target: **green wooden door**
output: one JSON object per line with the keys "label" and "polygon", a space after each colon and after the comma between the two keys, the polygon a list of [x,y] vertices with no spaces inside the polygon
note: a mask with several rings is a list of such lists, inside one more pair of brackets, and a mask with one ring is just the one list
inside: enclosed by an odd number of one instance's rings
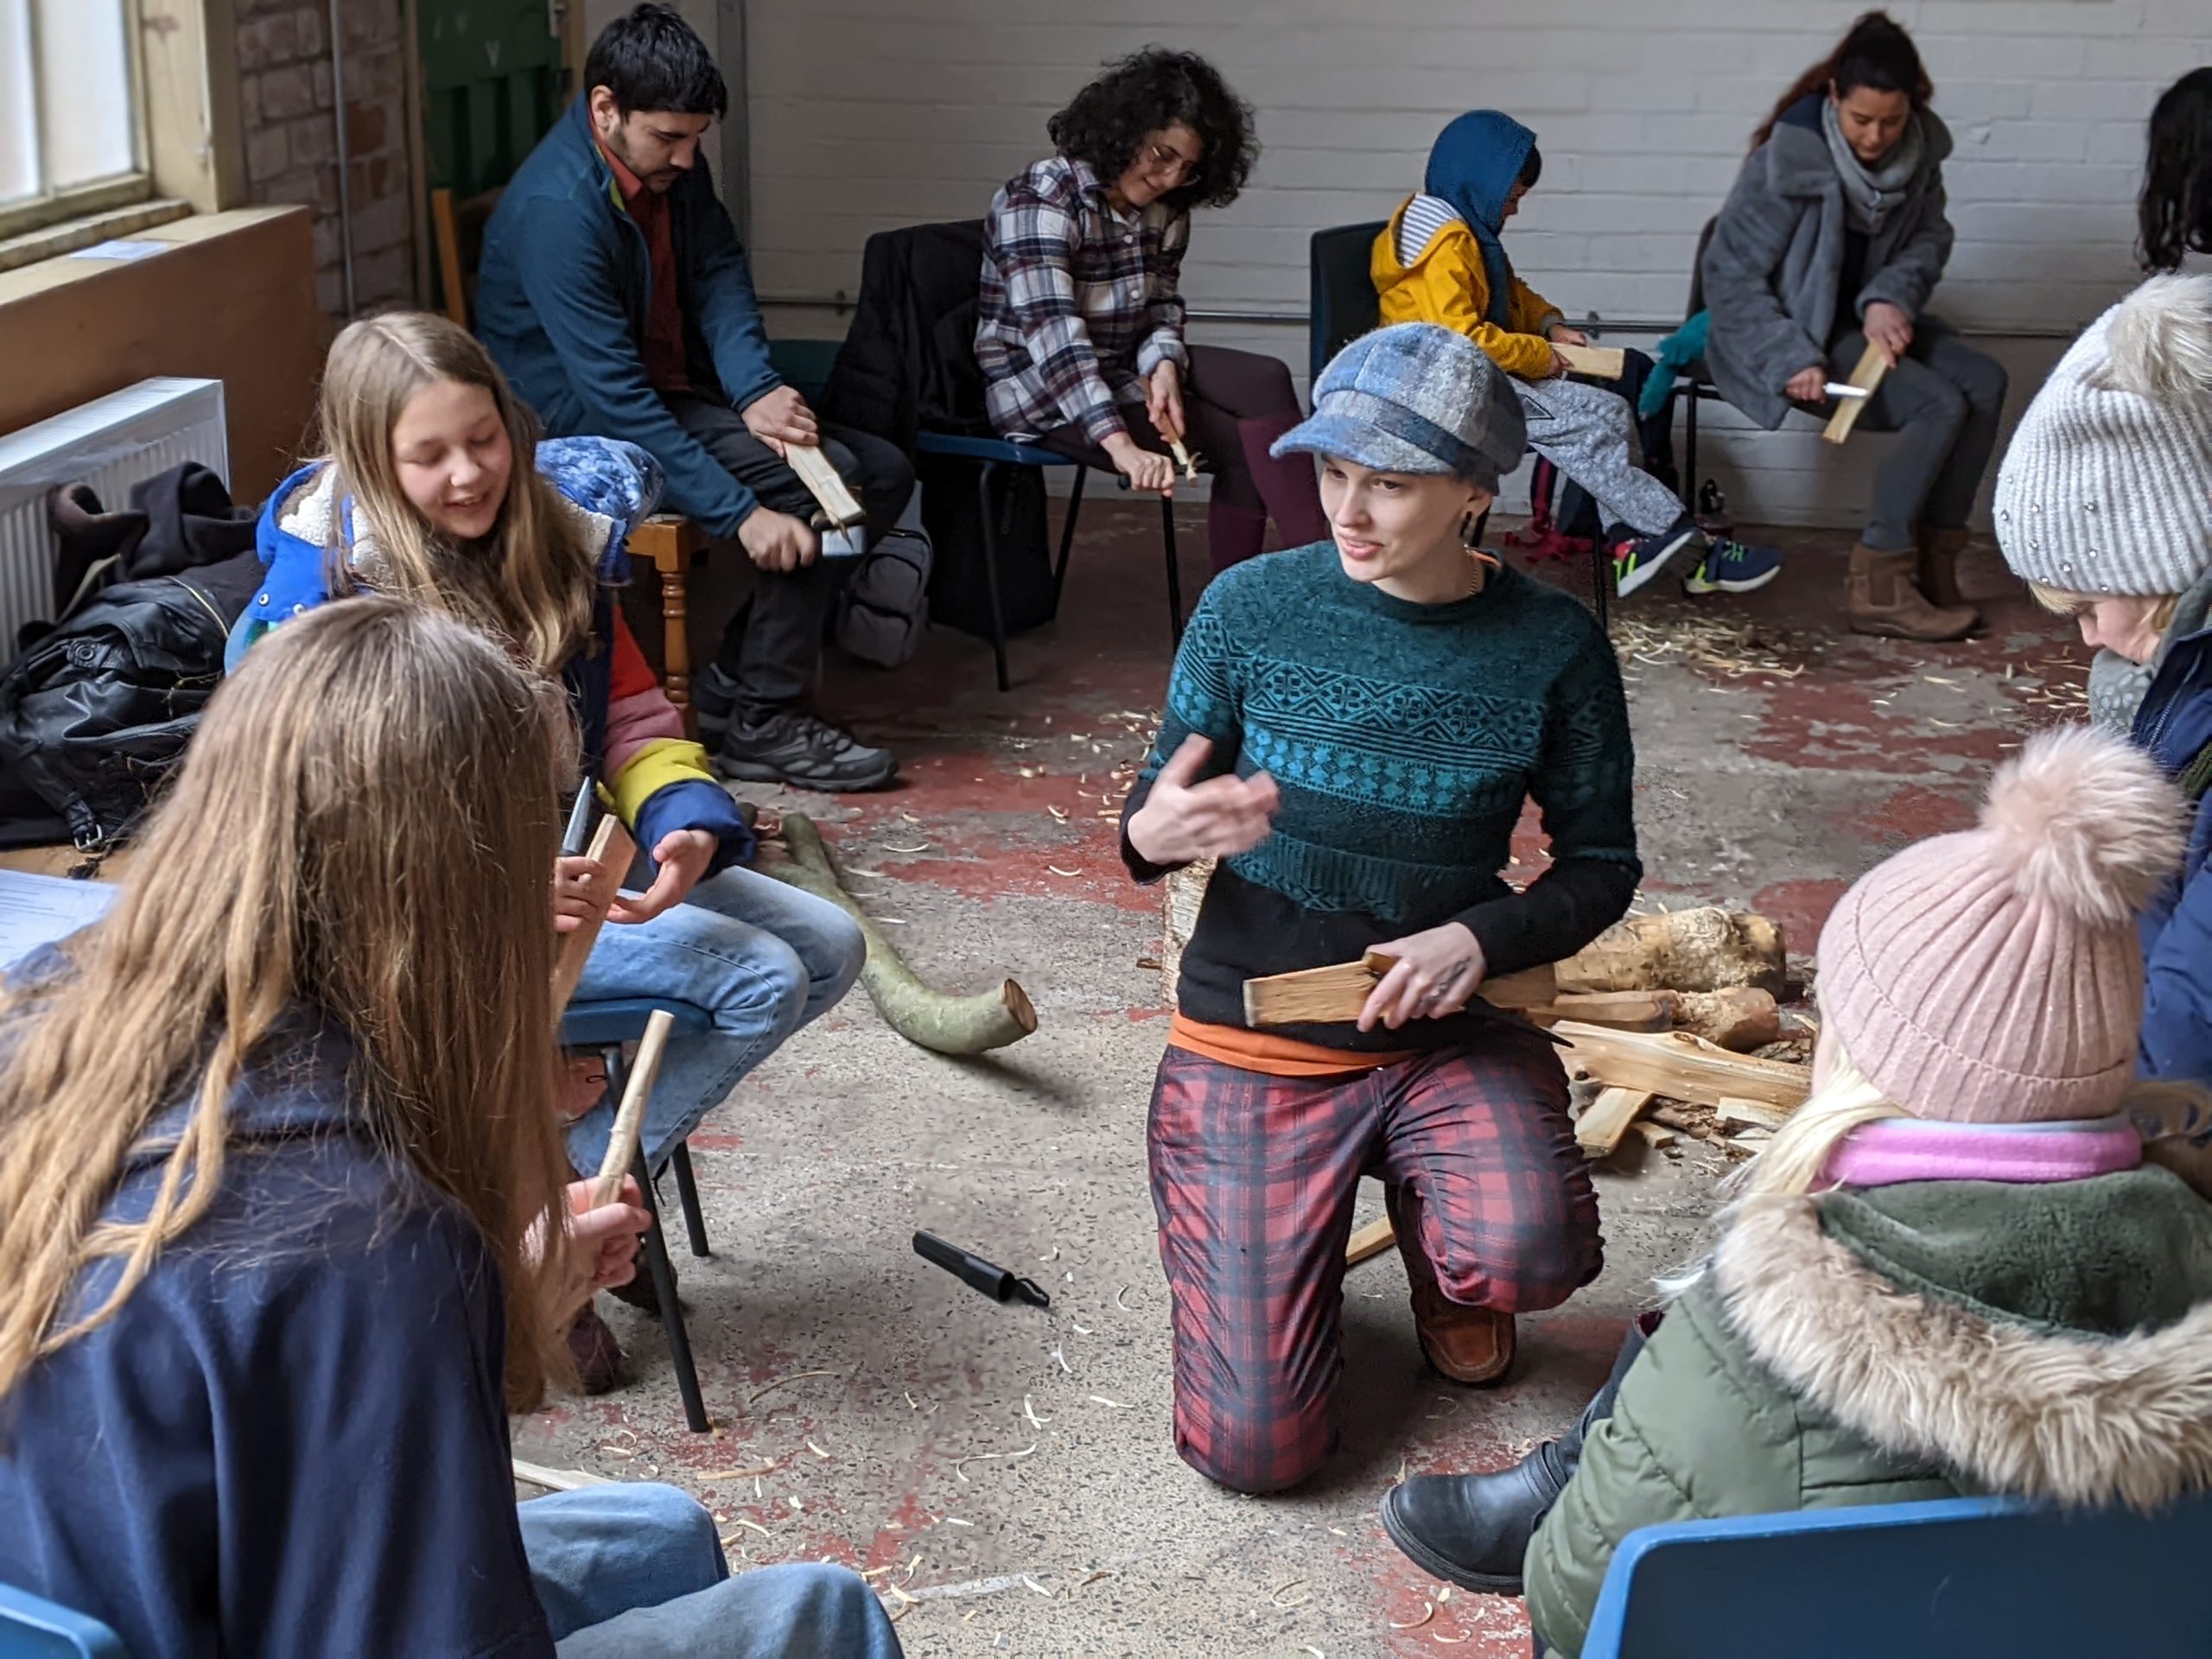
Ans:
{"label": "green wooden door", "polygon": [[562,111],[563,71],[552,4],[547,0],[418,0],[429,181],[465,199],[502,186]]}

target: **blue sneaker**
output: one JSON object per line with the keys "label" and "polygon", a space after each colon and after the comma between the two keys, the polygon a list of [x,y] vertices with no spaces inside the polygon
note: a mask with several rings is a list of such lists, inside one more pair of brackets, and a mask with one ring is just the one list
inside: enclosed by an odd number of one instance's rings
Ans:
{"label": "blue sneaker", "polygon": [[1684,591],[1695,596],[1719,593],[1739,594],[1754,591],[1768,584],[1778,575],[1781,563],[1780,553],[1770,547],[1751,545],[1726,538],[1711,542],[1700,563],[1684,580]]}
{"label": "blue sneaker", "polygon": [[1667,531],[1640,537],[1624,537],[1610,545],[1618,594],[1624,598],[1650,581],[1675,553],[1698,536],[1694,524],[1687,517]]}

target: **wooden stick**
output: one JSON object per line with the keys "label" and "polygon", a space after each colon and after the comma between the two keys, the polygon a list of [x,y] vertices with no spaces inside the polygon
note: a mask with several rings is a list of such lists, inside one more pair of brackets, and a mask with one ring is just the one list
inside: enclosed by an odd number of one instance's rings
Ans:
{"label": "wooden stick", "polygon": [[1651,1091],[1620,1087],[1608,1087],[1602,1091],[1576,1122],[1576,1140],[1585,1155],[1593,1158],[1609,1157],[1618,1147],[1638,1116],[1655,1098]]}
{"label": "wooden stick", "polygon": [[1867,397],[1840,400],[1840,406],[1826,425],[1821,436],[1831,444],[1841,444],[1847,439],[1862,411],[1889,370],[1889,360],[1879,346],[1869,343],[1848,383],[1866,390]]}
{"label": "wooden stick", "polygon": [[643,1117],[674,1021],[666,1009],[656,1009],[649,1017],[634,1060],[632,1064],[606,1154],[599,1173],[594,1193],[594,1205],[602,1206],[614,1203],[620,1195],[622,1181],[638,1154]]}
{"label": "wooden stick", "polygon": [[1611,1087],[1641,1090],[1714,1108],[1724,1098],[1745,1098],[1785,1109],[1795,1109],[1809,1093],[1809,1067],[1738,1056],[1681,1031],[1661,1035],[1616,1031],[1573,1022],[1562,1022],[1553,1027],[1553,1035],[1567,1043],[1564,1058],[1571,1072],[1586,1075]]}
{"label": "wooden stick", "polygon": [[1187,480],[1195,480],[1198,475],[1195,462],[1182,437],[1179,435],[1169,438],[1170,448],[1174,459]]}
{"label": "wooden stick", "polygon": [[1546,1007],[1527,1010],[1529,1019],[1542,1026],[1564,1019],[1618,1029],[1658,1032],[1671,1028],[1675,1010],[1672,993],[1662,991],[1561,994]]}
{"label": "wooden stick", "polygon": [[785,460],[814,496],[834,526],[843,527],[864,524],[867,514],[834,467],[818,447],[786,442]]}
{"label": "wooden stick", "polygon": [[1355,1266],[1391,1248],[1396,1240],[1392,1222],[1386,1217],[1370,1223],[1357,1230],[1347,1243],[1347,1266]]}
{"label": "wooden stick", "polygon": [[1730,1096],[1719,1100],[1716,1108],[1717,1113],[1726,1122],[1745,1124],[1768,1129],[1779,1129],[1788,1120],[1788,1115],[1761,1102]]}
{"label": "wooden stick", "polygon": [[1625,353],[1623,348],[1608,348],[1554,343],[1553,348],[1567,363],[1573,372],[1605,379],[1618,379],[1624,374],[1625,367]]}
{"label": "wooden stick", "polygon": [[[1243,987],[1247,1025],[1256,1027],[1296,1023],[1347,1023],[1357,1020],[1371,991],[1397,959],[1370,950],[1361,961],[1247,980]],[[1557,990],[1550,968],[1545,966],[1484,982],[1477,993],[1480,999],[1504,1009],[1529,1009],[1551,1003]]]}
{"label": "wooden stick", "polygon": [[634,843],[619,820],[611,811],[601,821],[585,855],[601,865],[602,880],[592,894],[597,914],[560,938],[553,980],[554,1008],[556,1020],[572,997],[607,912],[634,856]]}
{"label": "wooden stick", "polygon": [[559,1470],[514,1458],[512,1461],[512,1473],[516,1478],[548,1490],[557,1491],[571,1491],[588,1486],[612,1483],[607,1478],[585,1471]]}

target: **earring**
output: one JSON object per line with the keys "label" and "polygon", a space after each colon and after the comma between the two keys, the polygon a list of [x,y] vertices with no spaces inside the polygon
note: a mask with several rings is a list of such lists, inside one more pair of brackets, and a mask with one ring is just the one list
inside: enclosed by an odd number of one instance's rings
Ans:
{"label": "earring", "polygon": [[1478,551],[1477,542],[1477,515],[1471,512],[1463,517],[1459,539],[1464,550],[1471,553]]}

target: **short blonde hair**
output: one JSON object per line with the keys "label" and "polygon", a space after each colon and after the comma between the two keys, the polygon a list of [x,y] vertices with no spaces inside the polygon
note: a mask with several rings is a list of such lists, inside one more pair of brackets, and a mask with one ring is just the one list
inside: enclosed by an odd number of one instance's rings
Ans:
{"label": "short blonde hair", "polygon": [[[2044,608],[2060,616],[2077,617],[2099,598],[2110,596],[2081,594],[2056,588],[2032,580],[2026,584],[2032,596]],[[2180,601],[2177,595],[2162,595],[2147,619],[2149,625],[2163,634],[2171,623]]]}

